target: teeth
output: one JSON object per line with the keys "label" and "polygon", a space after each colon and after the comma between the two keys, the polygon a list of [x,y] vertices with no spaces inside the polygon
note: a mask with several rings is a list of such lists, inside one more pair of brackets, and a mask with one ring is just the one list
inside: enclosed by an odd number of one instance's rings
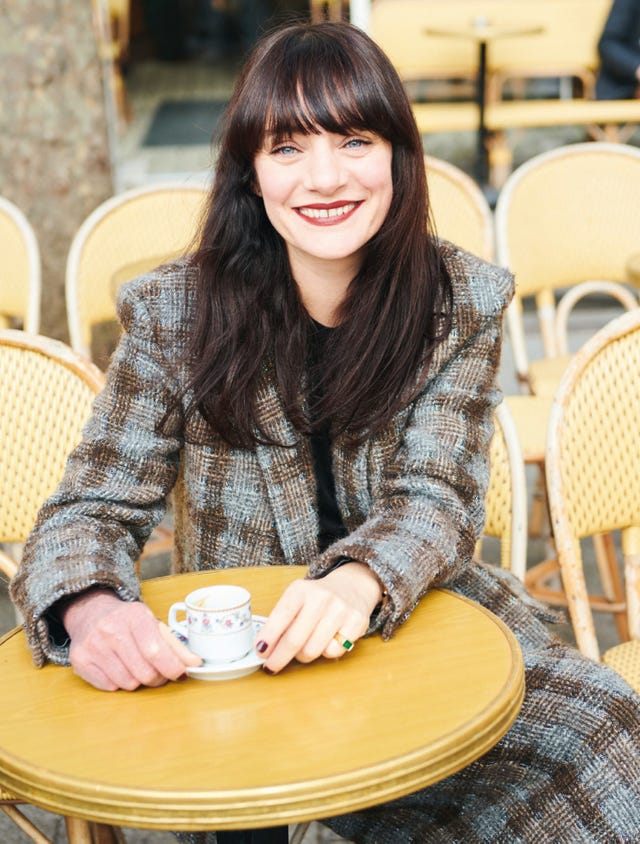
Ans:
{"label": "teeth", "polygon": [[356,203],[350,203],[345,205],[328,209],[304,208],[300,208],[299,211],[303,216],[316,219],[324,219],[340,217],[349,212],[356,206]]}

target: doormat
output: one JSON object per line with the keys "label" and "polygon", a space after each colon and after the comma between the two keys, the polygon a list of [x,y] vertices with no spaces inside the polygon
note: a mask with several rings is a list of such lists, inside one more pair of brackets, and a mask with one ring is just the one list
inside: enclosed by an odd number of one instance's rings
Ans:
{"label": "doormat", "polygon": [[227,103],[226,101],[210,100],[191,100],[171,101],[167,100],[160,103],[155,113],[143,142],[144,147],[172,146],[209,145],[214,131],[218,125]]}

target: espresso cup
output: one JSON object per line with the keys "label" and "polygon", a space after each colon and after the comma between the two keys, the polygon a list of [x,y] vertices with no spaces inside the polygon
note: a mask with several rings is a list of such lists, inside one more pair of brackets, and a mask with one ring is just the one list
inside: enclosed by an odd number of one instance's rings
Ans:
{"label": "espresso cup", "polygon": [[[168,626],[187,640],[188,648],[208,663],[227,663],[241,659],[249,653],[253,645],[254,631],[252,620],[250,593],[242,587],[230,585],[216,585],[199,588],[187,595],[184,601],[176,602],[170,607],[168,617]],[[186,619],[180,622],[177,617],[181,613],[185,613]]]}

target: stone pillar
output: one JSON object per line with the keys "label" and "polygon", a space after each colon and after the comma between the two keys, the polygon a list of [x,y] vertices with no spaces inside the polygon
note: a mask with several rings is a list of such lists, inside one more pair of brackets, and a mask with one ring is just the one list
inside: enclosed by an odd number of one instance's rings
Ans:
{"label": "stone pillar", "polygon": [[[71,238],[83,220],[96,206],[113,193],[106,111],[92,0],[0,0],[0,193],[20,207],[34,227],[42,255],[43,283],[41,333],[68,340],[64,299],[64,269]],[[0,285],[11,282],[0,276]]]}

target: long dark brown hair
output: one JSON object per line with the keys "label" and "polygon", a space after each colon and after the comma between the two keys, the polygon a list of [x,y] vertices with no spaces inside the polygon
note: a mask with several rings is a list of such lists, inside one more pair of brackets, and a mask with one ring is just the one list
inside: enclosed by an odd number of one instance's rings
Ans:
{"label": "long dark brown hair", "polygon": [[392,144],[393,203],[382,226],[367,245],[362,267],[351,283],[323,358],[321,399],[314,410],[315,425],[330,424],[333,434],[347,432],[356,440],[383,427],[417,389],[434,348],[448,331],[451,302],[450,280],[428,229],[428,204],[422,144],[403,86],[388,58],[366,34],[348,23],[290,24],[267,35],[254,48],[240,76],[224,118],[214,181],[200,245],[192,260],[198,269],[197,306],[190,346],[192,403],[187,411],[199,410],[215,431],[233,445],[244,447],[271,441],[260,426],[256,405],[257,388],[266,366],[273,373],[288,416],[298,431],[307,433],[311,427],[300,396],[308,361],[310,321],[291,275],[285,242],[268,221],[262,200],[255,192],[254,160],[267,135],[285,137],[296,132],[311,133],[323,130],[343,134],[369,130]]}

